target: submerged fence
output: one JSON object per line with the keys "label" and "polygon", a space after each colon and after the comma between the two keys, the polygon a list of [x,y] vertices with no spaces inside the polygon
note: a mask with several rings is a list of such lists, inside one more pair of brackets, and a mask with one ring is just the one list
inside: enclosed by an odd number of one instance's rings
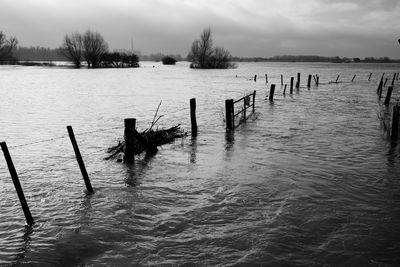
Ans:
{"label": "submerged fence", "polygon": [[[254,89],[253,93],[248,94],[236,100],[230,99],[225,99],[225,117],[227,130],[233,130],[241,124],[247,121],[248,117],[255,113],[255,102],[256,92]],[[0,142],[0,148],[3,152],[12,180],[28,225],[34,225],[34,220],[30,211],[21,186],[18,175],[9,152],[9,148],[5,142]],[[75,155],[77,161],[88,193],[94,193],[83,159],[78,146],[72,126],[67,126],[67,130]],[[125,142],[125,149],[134,149],[131,143],[132,138],[138,138],[136,130],[136,118],[129,118],[124,121],[126,125],[119,127],[115,127],[107,130],[125,128],[124,134]],[[400,105],[396,103],[393,107],[390,136],[392,140],[397,140],[399,131]],[[198,130],[196,115],[196,98],[190,99],[190,110],[191,132],[191,136],[197,136]],[[387,89],[384,105],[389,109],[389,106],[395,81],[399,79],[399,73],[394,73],[391,80],[391,84]],[[317,74],[313,75],[309,74],[307,81],[307,88],[310,88],[313,77],[316,86],[321,84],[344,83],[338,79],[341,79],[339,74],[335,81],[323,83],[318,82],[320,78]],[[381,98],[383,89],[388,80],[384,81],[385,73],[381,77],[377,90],[379,101]],[[296,84],[294,84],[294,77],[290,77],[290,94],[292,94],[294,85],[298,91],[300,88],[300,73],[298,73]],[[20,147],[44,142],[48,142],[60,138],[65,138],[65,136],[36,141],[22,145],[12,146],[10,148]],[[271,83],[268,99],[271,103],[273,101],[275,92],[276,85]],[[126,158],[126,162],[134,162],[134,152],[132,158]],[[349,83],[355,82],[356,75],[354,75]],[[280,75],[281,85],[283,88],[283,75]],[[287,84],[285,84],[283,93],[285,96]],[[371,80],[372,72],[368,77],[368,82]],[[84,132],[83,134],[98,132],[96,131]],[[268,77],[266,73],[266,83],[268,83]],[[255,74],[254,82],[257,76]]]}

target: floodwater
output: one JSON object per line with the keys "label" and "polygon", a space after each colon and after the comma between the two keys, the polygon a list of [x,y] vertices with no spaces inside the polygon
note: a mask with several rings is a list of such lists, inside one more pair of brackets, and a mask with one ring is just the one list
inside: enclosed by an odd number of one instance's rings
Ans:
{"label": "floodwater", "polygon": [[[400,176],[399,147],[388,139],[388,123],[391,107],[386,108],[376,95],[377,82],[384,71],[389,79],[400,69],[400,64],[239,63],[235,70],[191,70],[186,61],[173,66],[164,66],[158,63],[144,62],[139,69],[79,69],[34,67],[0,66],[0,141],[6,141],[35,223],[32,227],[27,226],[5,160],[0,152],[0,265],[53,266],[357,266],[400,266]],[[197,138],[187,137],[161,147],[157,154],[150,158],[138,157],[134,165],[127,166],[118,162],[104,160],[106,149],[123,138],[123,118],[137,118],[137,129],[143,130],[149,127],[158,105],[162,101],[158,115],[163,115],[156,126],[161,128],[181,124],[182,129],[190,133],[189,98],[197,99],[197,120],[199,131]],[[225,99],[237,99],[256,90],[256,113],[232,132],[225,131]],[[72,125],[95,192],[88,195],[65,128]],[[301,72],[301,88],[290,95],[288,87],[285,96],[280,83],[280,74],[288,84],[291,76],[295,77]],[[307,74],[319,74],[321,85],[306,88]],[[265,99],[271,83],[277,83],[273,104]],[[395,81],[392,104],[399,98],[399,81]],[[343,83],[328,84],[338,76]],[[257,81],[250,80],[257,73]],[[349,82],[355,73],[354,83]],[[269,84],[264,80],[267,73]]]}

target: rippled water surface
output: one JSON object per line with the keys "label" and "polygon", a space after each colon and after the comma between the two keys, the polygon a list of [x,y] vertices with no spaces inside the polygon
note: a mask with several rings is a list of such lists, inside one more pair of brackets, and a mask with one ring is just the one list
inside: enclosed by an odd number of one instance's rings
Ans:
{"label": "rippled water surface", "polygon": [[[376,95],[377,82],[384,71],[389,79],[400,69],[400,65],[370,64],[239,63],[238,68],[229,70],[191,70],[186,61],[172,67],[146,62],[139,69],[80,69],[0,66],[0,142],[6,140],[35,222],[33,227],[24,226],[25,220],[4,159],[0,152],[0,265],[67,266],[129,266],[177,266],[233,266],[400,266],[400,179],[399,148],[395,142],[389,142],[387,129],[391,107],[386,108]],[[189,98],[197,99],[197,119],[199,130],[197,138],[187,137],[163,146],[153,158],[138,157],[135,164],[129,166],[104,159],[107,149],[123,137],[123,119],[136,117],[138,130],[143,130],[149,127],[158,104],[161,100],[159,128],[179,124],[190,133]],[[257,89],[256,113],[232,133],[225,130],[224,99],[237,99]],[[66,130],[67,125],[73,126],[95,193],[87,194]],[[288,84],[291,76],[296,77],[298,71],[302,74],[300,89],[284,96],[280,83],[280,74]],[[307,74],[319,74],[321,85],[306,89]],[[271,82],[277,84],[274,103],[265,100]],[[395,81],[392,103],[399,97],[399,81]],[[340,84],[328,84],[340,74]],[[249,79],[258,74],[257,83]],[[355,73],[354,83],[349,82]],[[267,72],[269,84],[264,79]]]}

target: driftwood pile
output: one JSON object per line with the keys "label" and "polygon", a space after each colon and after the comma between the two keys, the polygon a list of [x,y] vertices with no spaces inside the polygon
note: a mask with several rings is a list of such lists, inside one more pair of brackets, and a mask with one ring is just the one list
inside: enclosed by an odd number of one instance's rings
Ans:
{"label": "driftwood pile", "polygon": [[[157,147],[166,144],[173,142],[177,138],[181,138],[188,135],[180,128],[180,124],[167,129],[159,129],[153,130],[154,125],[164,116],[162,115],[157,118],[157,116],[161,103],[161,101],[157,109],[152,122],[151,126],[147,129],[140,133],[133,129],[133,133],[134,139],[133,141],[134,145],[134,151],[136,155],[143,154],[141,153],[146,152],[146,156],[153,155],[158,151]],[[104,159],[108,160],[117,158],[119,162],[123,160],[125,151],[125,140],[123,141],[119,140],[117,145],[111,147],[106,151],[109,155]]]}

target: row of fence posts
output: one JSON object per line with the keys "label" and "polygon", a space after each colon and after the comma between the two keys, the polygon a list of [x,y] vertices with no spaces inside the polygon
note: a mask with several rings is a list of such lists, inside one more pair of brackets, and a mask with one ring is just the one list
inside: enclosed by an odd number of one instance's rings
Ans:
{"label": "row of fence posts", "polygon": [[[31,213],[27,202],[16,170],[6,142],[0,142],[0,146],[5,158],[9,171],[11,177],[19,199],[23,212],[25,216],[26,222],[30,226],[34,224],[34,220]],[[124,161],[127,163],[133,163],[135,155],[135,139],[142,137],[136,132],[136,118],[126,118],[124,121],[124,139],[125,143],[124,152]],[[72,126],[67,126],[67,129],[71,142],[86,188],[89,193],[94,193],[94,191],[81,154],[75,136]],[[190,101],[191,132],[191,136],[197,136],[198,131],[196,119],[196,99],[193,97]],[[145,139],[140,141],[145,142]]]}
{"label": "row of fence posts", "polygon": [[[230,130],[234,130],[235,126],[235,116],[241,114],[244,121],[246,120],[246,111],[248,107],[252,107],[252,113],[255,113],[255,102],[256,90],[254,92],[235,101],[232,99],[225,100],[226,124],[226,129]],[[28,225],[34,225],[34,220],[32,216],[21,186],[20,181],[7,146],[6,142],[0,142],[0,146],[3,153],[15,188]],[[135,138],[141,138],[136,129],[136,118],[126,118],[124,121],[125,156],[124,160],[127,164],[134,162],[134,157],[135,153],[134,148]],[[94,193],[90,180],[75,137],[72,126],[66,126],[75,154],[86,188],[89,193]],[[191,136],[197,136],[198,130],[196,118],[196,98],[191,98],[190,102]],[[392,130],[391,137],[397,140],[398,132],[400,107],[396,104],[393,108]],[[388,89],[384,104],[389,105],[395,79],[399,80],[399,73],[395,73],[392,80],[392,85]],[[311,74],[308,76],[307,87],[311,86],[311,77],[313,77],[317,86],[319,83],[319,75],[312,76]],[[384,73],[376,90],[380,100],[382,92]],[[236,114],[234,112],[234,104],[243,101],[243,109]],[[269,100],[273,101],[275,89],[275,84],[271,84],[269,96]],[[294,77],[290,78],[290,93],[293,94],[293,87]],[[297,75],[296,89],[300,87],[300,72]],[[281,85],[283,85],[283,75],[281,75]],[[266,73],[266,81],[268,84],[268,77]],[[252,95],[252,104],[250,104],[250,98]],[[370,73],[368,80],[370,80],[372,73]],[[284,95],[286,90],[286,85],[285,83]],[[255,74],[254,80],[257,79]],[[354,82],[355,75],[352,80]]]}

